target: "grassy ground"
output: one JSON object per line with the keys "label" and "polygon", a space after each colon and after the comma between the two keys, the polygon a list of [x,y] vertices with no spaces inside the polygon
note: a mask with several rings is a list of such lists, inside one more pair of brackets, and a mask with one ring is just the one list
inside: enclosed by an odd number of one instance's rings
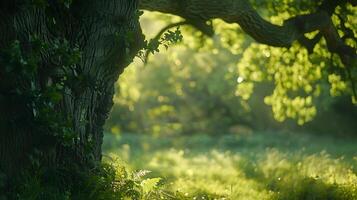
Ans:
{"label": "grassy ground", "polygon": [[250,200],[278,199],[287,200],[294,199],[299,200],[308,199],[314,200],[357,199],[357,139],[310,135],[298,133],[294,134],[278,133],[255,133],[251,135],[236,135],[228,134],[220,136],[195,135],[191,136],[175,136],[157,137],[135,134],[124,134],[120,136],[106,135],[104,143],[104,151],[107,157],[117,157],[128,169],[133,171],[141,169],[153,171],[147,176],[152,177],[161,177],[162,191],[168,191],[167,199],[173,194],[179,199],[215,199]]}

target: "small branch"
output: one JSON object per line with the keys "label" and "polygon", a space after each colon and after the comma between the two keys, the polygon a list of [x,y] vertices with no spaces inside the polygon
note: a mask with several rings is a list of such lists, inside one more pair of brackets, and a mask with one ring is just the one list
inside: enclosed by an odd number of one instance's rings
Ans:
{"label": "small branch", "polygon": [[[183,25],[185,25],[190,24],[186,21],[180,21],[182,22],[173,23],[166,26],[160,30],[152,40],[156,41],[160,40],[160,39],[164,33],[170,29]],[[149,57],[150,53],[149,50],[146,50],[144,61],[145,64],[147,64]]]}

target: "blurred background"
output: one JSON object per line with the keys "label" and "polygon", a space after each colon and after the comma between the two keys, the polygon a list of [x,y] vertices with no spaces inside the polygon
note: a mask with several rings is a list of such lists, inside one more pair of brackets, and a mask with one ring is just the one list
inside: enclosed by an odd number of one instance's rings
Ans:
{"label": "blurred background", "polygon": [[[255,43],[235,25],[230,25],[218,20],[213,22],[216,33],[211,39],[191,27],[185,26],[180,27],[184,38],[182,42],[176,45],[172,45],[166,50],[163,46],[158,53],[149,56],[146,64],[139,58],[127,69],[118,82],[116,90],[115,103],[111,116],[107,123],[107,131],[115,134],[125,132],[159,135],[186,134],[190,135],[200,133],[218,135],[232,132],[249,131],[283,130],[293,132],[310,132],[323,135],[327,134],[338,135],[355,135],[357,128],[357,107],[353,105],[347,89],[347,84],[337,74],[333,77],[325,72],[331,64],[328,56],[321,55],[326,51],[320,47],[315,50],[315,55],[308,55],[306,51],[297,45],[288,50],[260,45]],[[169,16],[157,13],[146,13],[141,19],[143,30],[147,38],[153,38],[161,28],[168,24],[180,21],[178,17]]]}
{"label": "blurred background", "polygon": [[[315,49],[314,54],[310,54],[296,43],[289,49],[275,48],[257,44],[235,25],[227,24],[219,20],[213,20],[215,36],[207,37],[192,27],[184,26],[178,27],[183,36],[183,41],[165,48],[161,47],[160,52],[153,55],[138,57],[132,65],[128,67],[118,81],[113,109],[105,127],[106,132],[103,147],[106,157],[117,160],[133,171],[143,169],[152,171],[148,177],[161,177],[163,186],[166,190],[188,199],[305,199],[312,195],[313,199],[357,199],[357,108],[354,104],[348,82],[337,73],[330,73],[338,58],[328,55],[323,40]],[[146,38],[154,38],[161,28],[181,20],[177,17],[156,13],[146,12],[141,18],[141,24]],[[283,12],[265,14],[276,24],[291,16]]]}

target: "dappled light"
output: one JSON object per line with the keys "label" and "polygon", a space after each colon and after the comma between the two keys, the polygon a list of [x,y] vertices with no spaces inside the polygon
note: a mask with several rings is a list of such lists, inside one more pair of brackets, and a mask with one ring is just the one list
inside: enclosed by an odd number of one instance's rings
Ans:
{"label": "dappled light", "polygon": [[108,135],[105,139],[105,155],[115,159],[129,170],[145,169],[151,171],[146,177],[162,177],[160,190],[168,191],[185,199],[302,199],[310,197],[317,199],[356,199],[356,185],[357,177],[355,169],[357,162],[355,142],[331,137],[326,137],[321,140],[318,136],[303,134],[298,135],[285,133],[257,133],[249,136],[236,134],[227,134],[220,136],[197,135],[191,136],[157,137],[134,134],[125,134],[121,136]]}
{"label": "dappled light", "polygon": [[0,8],[0,200],[264,200],[357,200],[357,0],[282,0],[104,0],[1,0]]}
{"label": "dappled light", "polygon": [[[179,44],[161,49],[159,54],[151,55],[146,64],[138,60],[125,70],[124,75],[118,82],[112,114],[106,124],[107,130],[103,146],[106,157],[122,165],[129,171],[146,170],[148,179],[161,178],[153,191],[158,198],[171,199],[284,199],[357,199],[356,151],[357,151],[353,119],[335,117],[338,111],[333,109],[336,103],[345,99],[353,110],[347,111],[352,114],[356,111],[348,91],[348,82],[342,80],[341,76],[333,73],[327,76],[324,71],[330,66],[330,59],[323,43],[317,45],[314,55],[295,43],[290,49],[282,49],[254,43],[250,38],[243,35],[237,26],[229,25],[219,20],[213,20],[216,33],[212,38],[205,38],[204,42],[195,35],[191,27],[180,26],[184,39]],[[141,19],[145,35],[154,35],[152,27],[179,21],[178,17],[173,17],[156,13],[145,13]],[[329,116],[335,120],[352,120],[342,125],[330,126],[325,123]],[[279,14],[271,20],[278,22],[284,16]]]}

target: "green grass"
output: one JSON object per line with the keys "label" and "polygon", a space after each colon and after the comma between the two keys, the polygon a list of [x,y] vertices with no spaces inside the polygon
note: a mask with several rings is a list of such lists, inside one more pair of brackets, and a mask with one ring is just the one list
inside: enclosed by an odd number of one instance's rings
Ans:
{"label": "green grass", "polygon": [[135,134],[124,134],[120,136],[106,135],[103,147],[106,157],[119,158],[119,162],[126,166],[128,170],[135,171],[141,169],[153,171],[147,177],[162,177],[161,189],[167,193],[166,199],[212,199],[253,200],[276,199],[288,200],[293,199],[300,200],[305,199],[314,200],[357,199],[357,139],[310,135],[299,133],[294,134],[274,133],[255,133],[251,135],[237,135],[229,134],[218,136],[199,135],[187,136],[173,136],[157,137]]}

